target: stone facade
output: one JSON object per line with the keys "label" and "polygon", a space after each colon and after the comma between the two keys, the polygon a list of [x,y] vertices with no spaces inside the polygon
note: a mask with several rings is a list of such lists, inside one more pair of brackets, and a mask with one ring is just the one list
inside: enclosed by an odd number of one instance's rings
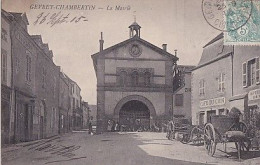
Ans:
{"label": "stone facade", "polygon": [[190,120],[190,122],[192,117],[191,112],[191,69],[192,69],[196,66],[178,65],[174,71],[173,84],[174,87],[173,92],[173,117],[176,118],[186,118]]}
{"label": "stone facade", "polygon": [[[51,50],[49,50],[48,45],[43,43],[41,36],[37,35],[30,36],[37,45],[35,47],[37,50],[36,56],[37,54],[36,72],[36,85],[36,92],[37,98],[35,103],[34,124],[34,130],[38,130],[43,137],[49,137],[58,134],[58,122],[59,114],[58,116],[59,81],[59,68],[53,62],[53,55]],[[37,137],[40,138],[39,132]]]}
{"label": "stone facade", "polygon": [[130,26],[130,35],[132,26],[135,26],[134,30],[138,31],[135,36],[131,36],[131,38],[118,44],[104,50],[102,45],[104,41],[101,38],[101,52],[92,55],[97,78],[97,131],[101,132],[106,130],[108,120],[112,120],[115,122],[120,122],[120,116],[119,114],[122,107],[128,102],[134,100],[138,101],[148,107],[150,115],[150,127],[157,122],[159,123],[169,118],[172,114],[172,91],[173,81],[172,68],[177,59],[177,58],[166,51],[161,49],[142,39],[138,36],[140,28],[138,24],[135,23]]}
{"label": "stone facade", "polygon": [[15,135],[13,134],[14,128],[14,124],[13,120],[14,120],[12,105],[12,66],[11,62],[12,58],[11,53],[11,21],[9,17],[8,19],[8,13],[4,12],[2,12],[1,23],[1,99],[1,140],[2,144],[9,143],[11,142],[12,138]]}
{"label": "stone facade", "polygon": [[[59,133],[67,132],[72,124],[69,117],[72,116],[72,110],[70,107],[70,100],[72,85],[77,84],[65,75],[60,82],[60,67],[56,66],[53,60],[53,53],[49,48],[48,44],[43,43],[40,35],[30,35],[27,30],[29,23],[25,14],[19,13],[13,13],[2,10],[2,37],[2,53],[1,58],[2,64],[1,71],[2,73],[1,86],[2,131],[2,143],[16,143],[34,140],[48,137],[56,135]],[[78,100],[76,105],[80,106],[80,88],[78,87],[76,92]],[[64,118],[64,123],[66,130],[61,129],[61,118]],[[63,93],[59,93],[61,89]]]}
{"label": "stone facade", "polygon": [[14,134],[15,142],[29,141],[34,139],[33,124],[33,115],[35,112],[36,87],[36,76],[37,50],[34,42],[31,38],[27,31],[27,25],[29,24],[26,15],[17,13],[11,13],[14,19],[12,26],[11,40],[12,40],[13,71],[14,101],[14,123],[15,127]]}

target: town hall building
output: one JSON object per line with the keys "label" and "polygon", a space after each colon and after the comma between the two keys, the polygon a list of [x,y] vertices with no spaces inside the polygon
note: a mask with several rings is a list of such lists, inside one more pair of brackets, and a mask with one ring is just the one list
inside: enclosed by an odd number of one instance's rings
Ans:
{"label": "town hall building", "polygon": [[162,49],[144,40],[140,36],[140,31],[141,27],[135,22],[129,26],[129,32],[130,38],[113,46],[103,50],[103,45],[104,41],[101,32],[100,47],[100,52],[92,55],[93,62],[97,79],[97,134],[107,130],[108,121],[111,120],[120,125],[124,125],[128,131],[135,131],[139,128],[148,129],[154,126],[160,126],[164,122],[172,118],[173,112],[173,93],[173,69],[176,65],[177,57],[167,52],[167,45],[164,43]]}

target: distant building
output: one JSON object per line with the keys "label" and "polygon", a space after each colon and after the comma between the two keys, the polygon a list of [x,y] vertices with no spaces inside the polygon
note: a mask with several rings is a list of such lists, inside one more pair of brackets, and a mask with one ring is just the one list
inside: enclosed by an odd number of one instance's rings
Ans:
{"label": "distant building", "polygon": [[13,85],[12,78],[12,65],[11,60],[12,62],[11,45],[11,26],[12,16],[8,13],[2,10],[1,19],[1,142],[2,144],[9,143],[13,140],[14,132],[14,119],[12,101],[12,83]]}
{"label": "distant building", "polygon": [[174,68],[173,83],[173,117],[176,118],[186,118],[190,120],[191,122],[191,116],[192,118],[191,111],[191,69],[195,68],[195,66],[183,65],[177,65],[175,69]]}
{"label": "distant building", "polygon": [[[239,109],[243,115],[244,121],[249,122],[249,118],[254,118],[256,113],[259,116],[259,71],[259,62],[260,50],[259,46],[230,46],[224,45],[223,33],[222,33],[205,45],[203,51],[199,64],[192,71],[192,124],[204,124],[210,120],[210,116],[215,115],[225,115],[234,107]],[[259,123],[259,117],[258,118]]]}
{"label": "distant building", "polygon": [[71,106],[70,103],[70,92],[69,83],[70,81],[68,77],[62,72],[60,72],[59,77],[59,133],[61,134],[69,132],[69,124],[70,126],[69,115]]}
{"label": "distant building", "polygon": [[160,127],[164,121],[165,122],[171,118],[173,113],[172,108],[173,97],[172,93],[173,89],[173,74],[172,69],[178,59],[177,57],[167,52],[167,45],[163,43],[163,48],[160,48],[140,38],[140,33],[141,27],[135,22],[129,26],[130,38],[113,46],[103,50],[103,45],[104,41],[102,36],[100,42],[100,52],[96,53],[92,57],[97,78],[97,132],[102,132],[107,130],[108,121],[112,120],[115,122],[119,122],[120,125],[126,125],[127,129],[135,130],[139,127],[145,128],[147,129],[151,127]]}
{"label": "distant building", "polygon": [[82,117],[82,128],[86,129],[87,127],[88,129],[89,117],[89,110],[90,112],[88,102],[83,101],[81,102],[82,106],[81,105],[82,109],[82,114],[83,112]]}
{"label": "distant building", "polygon": [[89,120],[91,123],[91,124],[96,126],[97,124],[97,105],[89,105]]}
{"label": "distant building", "polygon": [[77,83],[70,79],[70,94],[71,110],[72,114],[71,115],[71,129],[78,129],[82,127],[82,115],[81,102],[81,98],[80,94],[81,90]]}

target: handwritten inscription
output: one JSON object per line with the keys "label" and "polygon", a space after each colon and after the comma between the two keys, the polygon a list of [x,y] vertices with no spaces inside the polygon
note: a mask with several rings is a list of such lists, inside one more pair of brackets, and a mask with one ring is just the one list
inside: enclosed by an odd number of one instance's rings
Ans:
{"label": "handwritten inscription", "polygon": [[33,24],[35,25],[39,24],[43,24],[44,23],[49,24],[52,28],[55,25],[59,24],[72,23],[76,23],[88,21],[85,16],[72,16],[71,18],[70,13],[66,14],[60,12],[56,13],[45,13],[43,12],[39,14]]}

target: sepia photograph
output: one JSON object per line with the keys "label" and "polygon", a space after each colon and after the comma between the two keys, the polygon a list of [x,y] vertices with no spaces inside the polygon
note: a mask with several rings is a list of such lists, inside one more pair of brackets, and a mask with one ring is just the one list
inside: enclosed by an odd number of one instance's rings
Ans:
{"label": "sepia photograph", "polygon": [[1,0],[1,165],[171,165],[260,165],[260,0]]}

